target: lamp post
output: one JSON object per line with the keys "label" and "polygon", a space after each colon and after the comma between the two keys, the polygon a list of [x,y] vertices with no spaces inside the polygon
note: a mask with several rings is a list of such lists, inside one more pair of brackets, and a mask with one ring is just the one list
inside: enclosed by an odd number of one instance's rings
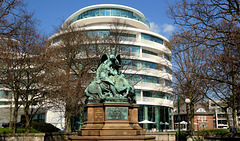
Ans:
{"label": "lamp post", "polygon": [[185,101],[186,105],[187,119],[187,132],[189,135],[189,131],[190,127],[189,124],[190,126],[189,120],[190,122],[189,117],[189,107],[190,99],[186,98]]}
{"label": "lamp post", "polygon": [[179,93],[178,95],[178,140],[180,140],[180,112],[179,99]]}

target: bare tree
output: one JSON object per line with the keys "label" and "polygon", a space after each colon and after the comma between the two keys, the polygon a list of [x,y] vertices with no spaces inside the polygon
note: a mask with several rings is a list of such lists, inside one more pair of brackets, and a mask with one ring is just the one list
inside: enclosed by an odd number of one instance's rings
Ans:
{"label": "bare tree", "polygon": [[[16,126],[18,114],[18,108],[22,105],[24,109],[24,114],[26,118],[26,132],[30,132],[30,124],[37,110],[43,105],[38,103],[44,99],[43,93],[44,94],[42,85],[41,84],[41,76],[43,71],[44,65],[44,57],[40,54],[44,49],[44,38],[42,38],[40,34],[37,33],[36,27],[36,23],[32,19],[32,14],[27,14],[21,18],[24,21],[12,37],[12,38],[3,38],[4,45],[1,52],[1,62],[2,66],[1,70],[1,81],[2,85],[8,89],[13,92],[14,102],[13,118],[14,128],[14,133],[16,133]],[[31,105],[35,105],[34,110],[32,109]]]}
{"label": "bare tree", "polygon": [[2,0],[4,1],[0,1],[0,36],[1,38],[5,38],[7,36],[13,36],[20,27],[25,21],[22,18],[23,15],[25,15],[24,4],[22,1],[23,0]]}
{"label": "bare tree", "polygon": [[[58,33],[58,37],[54,37],[59,39],[59,43],[55,46],[50,46],[47,51],[49,55],[51,66],[49,66],[49,72],[47,72],[48,82],[52,88],[49,89],[51,93],[51,97],[50,98],[55,105],[60,107],[64,106],[63,110],[65,114],[65,132],[71,132],[71,117],[76,116],[82,111],[84,103],[84,87],[90,82],[91,78],[89,71],[93,67],[97,66],[97,61],[101,50],[101,46],[97,44],[98,40],[89,37],[89,33],[82,28],[75,28],[70,26],[66,26],[61,28]],[[91,33],[95,38],[101,36],[95,33]]]}
{"label": "bare tree", "polygon": [[[67,25],[63,25],[57,32],[54,36],[50,38],[49,42],[49,46],[47,52],[49,55],[51,66],[49,66],[49,72],[46,73],[48,77],[47,83],[51,86],[49,90],[51,94],[50,100],[60,107],[64,106],[65,120],[65,132],[72,132],[71,121],[71,117],[81,115],[83,111],[84,104],[85,104],[84,100],[85,96],[84,91],[93,78],[95,74],[94,72],[98,65],[98,61],[100,57],[104,54],[120,54],[122,46],[121,44],[129,33],[125,29],[126,24],[114,20],[110,29],[102,30],[86,30],[86,27],[84,25],[80,27],[74,27]],[[56,41],[56,43],[51,43]]]}
{"label": "bare tree", "polygon": [[[201,78],[195,74],[197,74],[201,71],[201,67],[205,62],[202,55],[205,51],[205,49],[196,47],[196,44],[190,42],[178,36],[175,36],[170,42],[172,43],[173,55],[173,75],[175,79],[173,84],[174,92],[178,95],[179,95],[183,102],[186,98],[190,99],[190,121],[191,125],[190,127],[190,131],[194,132],[194,105],[200,101],[203,100],[206,92],[207,94],[208,88],[204,81],[200,79]],[[185,50],[186,51],[181,51],[181,50]]]}
{"label": "bare tree", "polygon": [[[218,95],[218,100],[224,100],[228,106],[226,107],[231,107],[233,110],[233,123],[235,127],[238,127],[237,121],[236,112],[239,108],[239,89],[240,85],[238,80],[239,80],[239,58],[239,24],[240,20],[239,15],[239,1],[225,0],[220,1],[216,0],[203,0],[199,1],[195,0],[185,1],[186,0],[181,0],[170,6],[168,12],[169,16],[173,18],[175,23],[179,26],[179,31],[174,35],[189,41],[190,44],[195,44],[197,48],[204,48],[206,49],[205,53],[209,55],[203,56],[205,60],[205,64],[202,64],[201,72],[195,74],[203,81],[208,82],[209,86],[209,98],[214,95]],[[189,47],[183,49],[180,51],[185,51],[189,49]],[[217,99],[212,98],[213,101]],[[186,33],[192,33],[190,34],[184,34]]]}

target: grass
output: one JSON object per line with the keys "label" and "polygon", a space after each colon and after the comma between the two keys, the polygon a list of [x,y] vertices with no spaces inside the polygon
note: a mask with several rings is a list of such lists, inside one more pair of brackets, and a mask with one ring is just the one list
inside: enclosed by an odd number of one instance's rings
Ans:
{"label": "grass", "polygon": [[[6,128],[0,128],[0,134],[7,133],[11,133],[14,131],[12,129]],[[17,128],[17,133],[25,133],[25,128],[19,128],[21,127]],[[31,128],[30,131],[30,133],[42,133],[37,130],[33,128]]]}

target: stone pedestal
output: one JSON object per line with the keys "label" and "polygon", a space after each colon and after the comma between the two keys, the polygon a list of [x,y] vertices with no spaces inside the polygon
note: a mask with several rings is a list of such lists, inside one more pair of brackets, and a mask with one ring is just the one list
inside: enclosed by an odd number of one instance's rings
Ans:
{"label": "stone pedestal", "polygon": [[145,133],[139,125],[138,122],[138,108],[139,106],[135,104],[123,103],[104,103],[100,104],[87,104],[86,109],[87,107],[87,120],[79,133],[79,136],[73,136],[68,139],[71,140],[102,140],[100,141],[107,140],[139,140],[137,141],[144,140],[153,140],[156,138],[154,137],[148,137],[144,136]]}

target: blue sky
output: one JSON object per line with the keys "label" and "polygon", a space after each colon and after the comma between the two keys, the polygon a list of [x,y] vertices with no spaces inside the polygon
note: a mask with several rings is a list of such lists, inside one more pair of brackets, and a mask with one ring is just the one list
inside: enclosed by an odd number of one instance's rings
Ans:
{"label": "blue sky", "polygon": [[160,34],[168,38],[174,30],[173,22],[166,14],[166,12],[168,5],[167,3],[172,3],[173,0],[118,0],[24,0],[25,3],[27,3],[27,9],[32,12],[34,12],[34,18],[38,19],[40,22],[40,27],[39,27],[42,31],[48,35],[50,35],[54,33],[54,26],[58,26],[71,15],[78,10],[87,6],[98,4],[118,4],[128,6],[136,9],[142,12],[150,23],[151,27],[151,30]]}

